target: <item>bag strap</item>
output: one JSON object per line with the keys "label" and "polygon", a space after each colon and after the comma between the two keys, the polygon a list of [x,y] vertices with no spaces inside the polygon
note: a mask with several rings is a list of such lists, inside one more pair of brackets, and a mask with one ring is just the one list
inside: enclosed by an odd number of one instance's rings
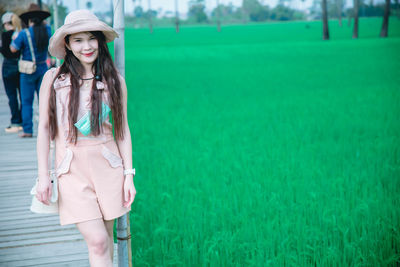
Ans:
{"label": "bag strap", "polygon": [[29,46],[32,57],[32,61],[35,62],[36,62],[36,60],[33,47],[32,42],[31,36],[29,30],[30,29],[25,29],[25,33],[26,31]]}
{"label": "bag strap", "polygon": [[55,171],[55,153],[56,147],[54,139],[53,141],[50,141],[50,170]]}

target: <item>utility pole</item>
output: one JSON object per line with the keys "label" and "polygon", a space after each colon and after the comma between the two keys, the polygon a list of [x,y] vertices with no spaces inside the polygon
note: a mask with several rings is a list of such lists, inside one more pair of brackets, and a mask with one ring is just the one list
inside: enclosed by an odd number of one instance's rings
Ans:
{"label": "utility pole", "polygon": [[[124,0],[113,0],[113,13],[114,17],[113,21],[113,25],[119,36],[114,42],[114,50],[115,62],[118,69],[121,75],[125,78],[125,56],[124,33],[125,26],[124,21]],[[117,229],[118,251],[118,267],[132,267],[131,243],[131,239],[129,223],[129,217],[125,214],[117,219]]]}
{"label": "utility pole", "polygon": [[153,33],[152,16],[151,5],[151,0],[148,0],[148,13],[149,25],[150,33]]}
{"label": "utility pole", "polygon": [[178,5],[178,0],[175,0],[175,23],[176,33],[179,33],[179,20]]}
{"label": "utility pole", "polygon": [[221,21],[220,9],[219,0],[216,0],[217,7],[216,8],[217,25],[217,27],[218,32],[222,31],[221,30],[221,23],[220,19]]}
{"label": "utility pole", "polygon": [[323,40],[329,40],[329,32],[328,21],[327,4],[327,0],[322,0],[322,11],[323,29]]}
{"label": "utility pole", "polygon": [[353,35],[353,39],[357,39],[358,37],[358,29],[359,11],[359,0],[354,0],[353,10],[354,18]]}

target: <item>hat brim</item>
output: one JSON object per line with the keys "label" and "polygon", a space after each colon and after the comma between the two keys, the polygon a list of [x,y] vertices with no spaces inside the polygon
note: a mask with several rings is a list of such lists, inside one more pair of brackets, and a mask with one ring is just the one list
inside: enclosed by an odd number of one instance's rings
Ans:
{"label": "hat brim", "polygon": [[36,10],[34,11],[30,11],[23,13],[19,16],[23,22],[27,25],[29,24],[29,19],[32,18],[36,17],[42,20],[46,19],[47,18],[51,15],[49,12],[40,10]]}
{"label": "hat brim", "polygon": [[66,24],[56,30],[56,31],[50,39],[49,44],[49,53],[53,56],[59,59],[64,59],[65,55],[65,37],[68,35],[77,33],[82,32],[97,31],[101,31],[105,36],[106,42],[110,42],[119,37],[118,33],[112,28],[102,21],[97,20],[95,21],[88,21],[84,22],[80,21],[77,21],[71,24]]}

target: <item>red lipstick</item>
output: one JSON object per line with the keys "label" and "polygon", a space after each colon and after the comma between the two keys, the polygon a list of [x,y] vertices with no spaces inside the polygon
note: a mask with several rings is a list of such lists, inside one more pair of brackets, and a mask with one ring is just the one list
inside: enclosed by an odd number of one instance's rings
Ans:
{"label": "red lipstick", "polygon": [[89,57],[93,55],[95,53],[93,52],[89,53],[83,54],[84,56]]}

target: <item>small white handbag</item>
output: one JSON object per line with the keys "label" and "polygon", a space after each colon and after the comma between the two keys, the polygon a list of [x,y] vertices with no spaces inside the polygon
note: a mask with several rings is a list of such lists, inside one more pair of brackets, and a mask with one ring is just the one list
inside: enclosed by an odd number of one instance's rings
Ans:
{"label": "small white handbag", "polygon": [[32,212],[42,214],[51,214],[58,213],[58,183],[57,176],[56,172],[54,168],[55,150],[54,145],[50,147],[52,151],[50,159],[51,165],[50,175],[52,186],[52,195],[48,205],[45,204],[41,202],[37,199],[36,194],[37,193],[36,189],[38,185],[38,179],[37,177],[36,182],[35,184],[31,190],[30,194],[32,195],[32,201],[30,209]]}

